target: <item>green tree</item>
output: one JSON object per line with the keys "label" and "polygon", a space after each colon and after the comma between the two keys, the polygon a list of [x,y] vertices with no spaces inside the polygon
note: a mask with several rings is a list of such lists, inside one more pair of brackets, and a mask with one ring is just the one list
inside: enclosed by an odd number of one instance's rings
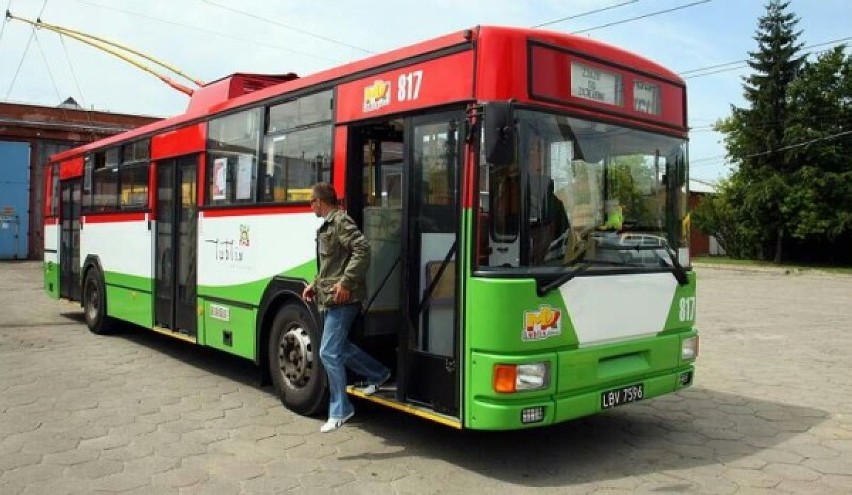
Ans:
{"label": "green tree", "polygon": [[745,184],[738,174],[720,182],[717,186],[715,194],[706,196],[690,215],[693,225],[702,231],[715,237],[721,246],[730,257],[740,259],[752,258],[757,255],[756,246],[760,245],[761,230],[752,217],[752,211],[744,206],[747,197],[751,197],[749,185]]}
{"label": "green tree", "polygon": [[788,95],[791,113],[785,139],[793,144],[785,152],[788,161],[798,165],[790,180],[794,185],[782,205],[783,215],[788,223],[787,229],[795,239],[831,243],[840,236],[852,232],[852,58],[845,55],[845,47],[841,46],[820,55],[815,61],[805,64],[797,79],[790,85]]}
{"label": "green tree", "polygon": [[[768,258],[771,252],[776,263],[781,261],[788,222],[783,215],[785,211],[782,205],[790,189],[789,174],[795,171],[798,166],[782,151],[786,145],[789,105],[787,98],[787,89],[794,80],[804,61],[804,56],[800,55],[802,45],[796,41],[802,32],[796,31],[797,15],[787,12],[790,1],[770,0],[766,6],[766,13],[759,20],[755,38],[759,50],[750,53],[751,59],[748,63],[755,73],[744,79],[744,96],[749,105],[745,108],[732,107],[732,115],[717,124],[716,128],[725,135],[726,148],[731,161],[738,164],[733,183],[743,188],[736,190],[742,202],[731,206],[737,214],[736,219],[745,222],[744,229],[754,233],[755,251],[760,258]],[[750,211],[738,211],[748,207]]]}

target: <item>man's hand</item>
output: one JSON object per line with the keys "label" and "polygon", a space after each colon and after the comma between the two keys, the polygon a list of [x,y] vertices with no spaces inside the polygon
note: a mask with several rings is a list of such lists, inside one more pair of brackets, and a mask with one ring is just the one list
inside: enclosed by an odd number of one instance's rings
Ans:
{"label": "man's hand", "polygon": [[312,302],[315,295],[315,292],[313,286],[309,285],[307,286],[306,286],[302,293],[302,299],[308,302]]}
{"label": "man's hand", "polygon": [[351,292],[343,286],[338,282],[332,286],[334,293],[334,300],[335,304],[344,304],[348,302],[351,298]]}

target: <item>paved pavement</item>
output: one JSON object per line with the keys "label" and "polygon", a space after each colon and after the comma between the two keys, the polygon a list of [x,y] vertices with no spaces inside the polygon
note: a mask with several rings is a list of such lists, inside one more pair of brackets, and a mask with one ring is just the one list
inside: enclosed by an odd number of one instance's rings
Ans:
{"label": "paved pavement", "polygon": [[295,416],[280,405],[268,388],[259,387],[252,364],[142,330],[129,329],[116,336],[99,337],[87,332],[77,308],[50,300],[42,293],[39,263],[0,263],[0,494],[128,493],[133,494],[253,494],[286,492],[362,494],[407,493],[712,493],[785,493],[852,494],[852,276],[733,271],[699,268],[699,323],[702,334],[700,363],[695,386],[674,396],[646,401],[556,427],[496,434],[462,432],[361,402],[353,422],[334,434],[318,434],[321,419]]}

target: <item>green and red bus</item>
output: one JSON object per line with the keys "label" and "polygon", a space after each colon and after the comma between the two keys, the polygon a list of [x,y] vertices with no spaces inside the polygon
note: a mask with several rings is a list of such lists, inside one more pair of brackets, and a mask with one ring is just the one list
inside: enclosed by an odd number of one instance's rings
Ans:
{"label": "green and red bus", "polygon": [[683,79],[658,64],[608,44],[566,34],[521,28],[475,27],[305,77],[235,74],[197,89],[184,114],[52,156],[46,182],[44,288],[52,297],[80,302],[90,331],[104,335],[122,321],[253,361],[287,407],[300,414],[324,413],[327,397],[326,377],[318,356],[320,313],[298,297],[316,273],[315,232],[320,222],[309,210],[310,185],[329,181],[372,245],[366,308],[351,337],[393,369],[392,384],[366,399],[460,429],[507,430],[553,424],[679,390],[692,384],[697,353],[695,278],[688,256],[686,91]]}

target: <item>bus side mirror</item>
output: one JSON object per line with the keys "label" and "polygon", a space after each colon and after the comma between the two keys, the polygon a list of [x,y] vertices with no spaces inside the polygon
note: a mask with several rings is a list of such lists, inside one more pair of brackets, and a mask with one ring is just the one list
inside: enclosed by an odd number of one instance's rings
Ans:
{"label": "bus side mirror", "polygon": [[514,124],[512,104],[507,101],[492,101],[485,104],[485,144],[485,154],[487,162],[496,165],[507,165],[512,163],[515,158]]}

